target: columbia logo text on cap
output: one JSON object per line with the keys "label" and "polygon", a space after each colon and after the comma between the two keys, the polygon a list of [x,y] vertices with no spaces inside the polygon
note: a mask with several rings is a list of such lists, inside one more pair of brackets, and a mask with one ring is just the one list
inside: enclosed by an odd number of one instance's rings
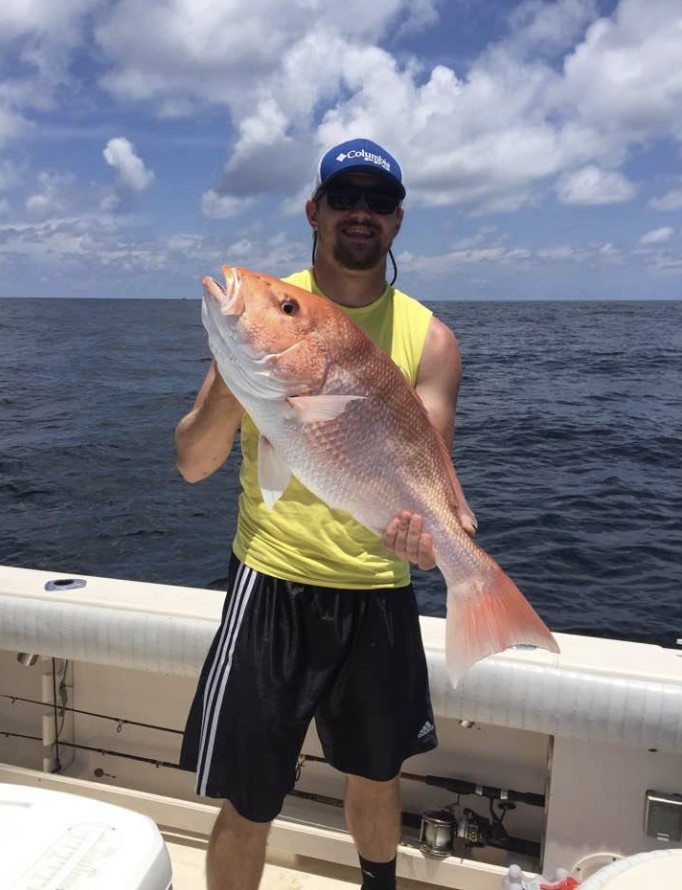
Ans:
{"label": "columbia logo text on cap", "polygon": [[353,139],[336,146],[326,152],[321,159],[319,165],[316,185],[317,189],[328,184],[330,180],[343,173],[360,172],[380,175],[386,183],[401,199],[405,197],[405,189],[402,183],[402,172],[400,166],[393,156],[381,146],[368,139]]}

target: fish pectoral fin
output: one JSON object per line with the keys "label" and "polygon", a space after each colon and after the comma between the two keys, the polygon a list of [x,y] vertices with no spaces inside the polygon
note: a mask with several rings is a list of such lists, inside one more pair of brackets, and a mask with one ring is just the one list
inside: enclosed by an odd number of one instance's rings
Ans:
{"label": "fish pectoral fin", "polygon": [[283,493],[289,483],[291,476],[291,469],[283,460],[267,438],[260,436],[258,447],[258,480],[264,502],[268,508],[272,509]]}
{"label": "fish pectoral fin", "polygon": [[287,400],[289,404],[295,411],[303,422],[307,423],[320,422],[334,420],[342,414],[350,402],[360,399],[365,399],[365,396],[353,395],[317,395],[313,396],[297,396],[291,397]]}

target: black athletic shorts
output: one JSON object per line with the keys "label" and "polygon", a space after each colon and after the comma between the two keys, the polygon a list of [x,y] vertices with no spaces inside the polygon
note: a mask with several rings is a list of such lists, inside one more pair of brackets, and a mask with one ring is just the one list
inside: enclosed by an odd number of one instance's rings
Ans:
{"label": "black athletic shorts", "polygon": [[203,667],[183,739],[181,767],[197,772],[197,793],[230,800],[240,814],[253,821],[268,822],[278,814],[286,794],[293,788],[297,761],[310,720],[314,717],[327,762],[343,772],[385,782],[398,774],[405,758],[434,748],[437,744],[416,602],[412,587],[371,590],[332,589],[283,581],[264,575],[242,564],[233,555],[222,621]]}

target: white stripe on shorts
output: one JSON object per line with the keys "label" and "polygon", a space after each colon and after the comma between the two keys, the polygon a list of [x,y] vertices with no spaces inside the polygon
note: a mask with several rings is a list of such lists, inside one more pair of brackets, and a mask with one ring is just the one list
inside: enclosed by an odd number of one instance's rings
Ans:
{"label": "white stripe on shorts", "polygon": [[203,714],[196,782],[197,794],[206,795],[217,729],[226,686],[231,668],[234,650],[244,614],[258,574],[255,570],[241,564],[237,571],[229,605],[222,628],[221,635],[204,691],[204,699]]}

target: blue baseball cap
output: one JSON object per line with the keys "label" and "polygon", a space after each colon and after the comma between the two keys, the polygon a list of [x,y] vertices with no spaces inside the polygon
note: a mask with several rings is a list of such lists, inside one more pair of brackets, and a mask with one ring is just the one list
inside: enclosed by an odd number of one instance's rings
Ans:
{"label": "blue baseball cap", "polygon": [[329,149],[322,157],[319,164],[316,183],[316,191],[325,186],[332,180],[341,174],[354,172],[370,173],[381,176],[402,201],[406,194],[402,181],[402,172],[400,166],[393,156],[381,146],[368,139],[352,139]]}

